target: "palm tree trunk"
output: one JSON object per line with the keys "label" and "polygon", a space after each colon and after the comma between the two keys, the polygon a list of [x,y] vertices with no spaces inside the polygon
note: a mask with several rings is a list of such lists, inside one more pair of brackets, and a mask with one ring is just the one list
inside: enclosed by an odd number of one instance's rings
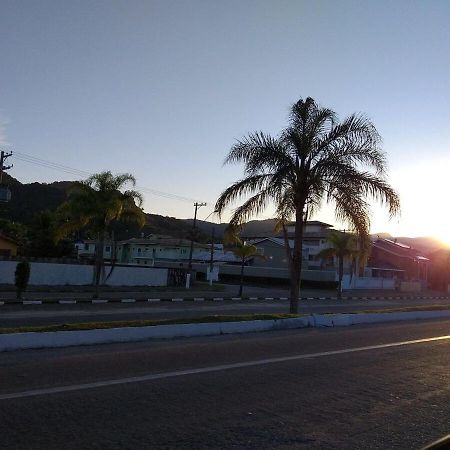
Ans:
{"label": "palm tree trunk", "polygon": [[94,298],[99,298],[99,289],[102,271],[104,262],[103,259],[104,250],[105,236],[105,232],[100,232],[99,237],[96,248],[95,274],[95,283]]}
{"label": "palm tree trunk", "polygon": [[343,257],[341,254],[338,258],[338,300],[341,300],[342,298],[342,289],[343,269]]}
{"label": "palm tree trunk", "polygon": [[294,314],[298,313],[298,305],[300,293],[301,274],[302,266],[302,251],[304,222],[303,207],[303,206],[297,208],[295,228],[295,238],[291,269],[290,303],[290,313]]}
{"label": "palm tree trunk", "polygon": [[244,274],[244,268],[245,258],[243,257],[242,259],[240,277],[240,285],[239,290],[238,297],[242,297],[243,292]]}

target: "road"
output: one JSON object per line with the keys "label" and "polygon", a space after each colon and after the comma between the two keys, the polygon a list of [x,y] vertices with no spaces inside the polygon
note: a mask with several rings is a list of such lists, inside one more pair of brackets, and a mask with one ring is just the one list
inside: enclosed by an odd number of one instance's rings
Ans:
{"label": "road", "polygon": [[309,329],[204,338],[4,353],[0,358],[0,430],[3,449],[321,449],[415,449],[450,431],[450,320],[375,325],[340,329]]}
{"label": "road", "polygon": [[[184,318],[218,314],[284,313],[288,313],[289,309],[289,302],[280,300],[274,301],[266,300],[250,301],[228,301],[182,302],[136,303],[132,304],[110,303],[106,304],[46,305],[28,305],[2,306],[0,310],[0,327],[11,327],[31,325],[42,325],[102,321]],[[450,300],[403,299],[399,300],[365,300],[361,298],[357,300],[334,301],[308,300],[301,301],[299,311],[303,313],[350,312],[352,311],[374,310],[435,304],[442,304],[450,306]]]}

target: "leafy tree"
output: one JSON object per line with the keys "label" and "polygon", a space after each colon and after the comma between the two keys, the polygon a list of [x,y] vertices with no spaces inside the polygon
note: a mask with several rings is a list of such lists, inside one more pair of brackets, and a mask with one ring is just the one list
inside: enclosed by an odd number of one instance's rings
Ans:
{"label": "leafy tree", "polygon": [[46,210],[37,214],[33,226],[30,228],[28,236],[29,236],[28,244],[25,250],[27,255],[37,257],[56,257],[54,258],[69,256],[73,255],[73,245],[71,241],[63,238],[60,234],[60,226],[61,228],[60,218],[56,213]]}
{"label": "leafy tree", "polygon": [[1,233],[17,241],[20,246],[22,246],[26,244],[28,230],[26,226],[20,223],[15,222],[5,219],[0,219],[0,233]]}
{"label": "leafy tree", "polygon": [[104,267],[104,246],[107,233],[116,221],[128,221],[137,223],[141,228],[145,222],[145,216],[141,208],[143,200],[140,192],[125,189],[128,184],[135,186],[137,180],[130,174],[113,175],[110,170],[90,176],[87,180],[76,183],[70,191],[67,201],[60,208],[60,213],[67,217],[67,221],[61,229],[62,234],[87,227],[97,234],[95,273],[95,292],[94,297],[98,297],[100,283]]}
{"label": "leafy tree", "polygon": [[338,299],[342,299],[342,282],[344,270],[344,261],[349,260],[353,262],[356,258],[362,259],[366,259],[369,247],[369,240],[360,241],[355,234],[335,231],[330,234],[327,240],[332,246],[323,250],[318,255],[319,258],[325,258],[336,257],[338,261]]}
{"label": "leafy tree", "polygon": [[216,202],[215,211],[220,214],[231,204],[241,197],[247,198],[242,205],[235,209],[230,221],[230,226],[238,226],[261,212],[270,204],[275,203],[277,217],[283,224],[293,218],[295,222],[295,240],[293,250],[286,246],[290,270],[290,312],[297,313],[302,263],[302,243],[304,226],[309,217],[325,203],[333,203],[337,220],[348,222],[359,236],[366,236],[370,227],[370,215],[368,197],[374,198],[387,206],[391,216],[397,214],[400,208],[399,197],[386,180],[386,158],[380,147],[381,139],[375,127],[369,119],[362,115],[353,114],[339,122],[335,113],[330,109],[321,107],[311,98],[301,99],[291,107],[289,125],[275,138],[262,132],[251,133],[233,145],[224,163],[244,163],[244,177],[224,190]]}
{"label": "leafy tree", "polygon": [[15,279],[16,293],[17,299],[21,299],[22,293],[26,288],[28,284],[30,275],[30,264],[26,261],[22,261],[17,264],[15,272]]}

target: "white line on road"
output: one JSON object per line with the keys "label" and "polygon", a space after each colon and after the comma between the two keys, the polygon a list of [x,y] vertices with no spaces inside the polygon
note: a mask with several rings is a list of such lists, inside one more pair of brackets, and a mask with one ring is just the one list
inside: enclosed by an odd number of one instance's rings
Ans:
{"label": "white line on road", "polygon": [[85,390],[118,385],[136,383],[164,379],[190,375],[217,372],[225,370],[245,368],[249,367],[300,360],[366,351],[404,346],[437,341],[450,340],[450,335],[436,337],[421,339],[368,346],[328,351],[314,353],[264,359],[244,362],[212,366],[200,368],[160,373],[152,374],[136,377],[132,377],[102,381],[90,383],[70,385],[51,388],[39,389],[0,395],[0,401],[5,400],[39,396],[60,393]]}

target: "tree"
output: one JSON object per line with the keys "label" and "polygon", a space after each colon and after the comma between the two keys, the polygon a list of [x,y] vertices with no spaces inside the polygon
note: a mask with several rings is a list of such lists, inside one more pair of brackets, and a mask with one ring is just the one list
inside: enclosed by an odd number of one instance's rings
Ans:
{"label": "tree", "polygon": [[231,226],[238,226],[264,210],[272,201],[275,205],[277,218],[283,224],[293,218],[295,223],[294,249],[286,247],[290,271],[290,312],[297,313],[302,265],[302,241],[305,222],[325,203],[333,203],[337,220],[347,222],[360,237],[367,236],[370,226],[370,215],[368,197],[374,198],[387,206],[391,217],[399,212],[400,204],[398,195],[386,180],[386,156],[380,149],[381,139],[373,123],[363,115],[353,114],[339,122],[334,111],[320,106],[310,97],[305,100],[301,99],[292,106],[288,126],[275,138],[261,132],[254,132],[236,142],[225,159],[225,163],[244,163],[244,177],[225,189],[216,201],[215,210],[219,215],[232,203],[243,197],[247,198],[243,204],[235,209],[230,220]]}
{"label": "tree", "polygon": [[30,264],[26,261],[22,261],[17,264],[15,272],[15,277],[16,295],[17,299],[21,299],[22,293],[26,288],[28,284],[30,275]]}
{"label": "tree", "polygon": [[61,207],[59,212],[67,217],[67,221],[62,228],[63,234],[88,226],[98,237],[96,245],[95,278],[95,292],[94,297],[98,297],[101,278],[104,266],[103,254],[106,235],[112,225],[118,221],[129,221],[137,223],[142,227],[145,222],[145,216],[141,208],[143,200],[141,194],[134,190],[124,190],[128,183],[135,187],[136,179],[130,174],[113,175],[110,170],[90,176],[87,180],[75,184],[69,193],[68,199]]}
{"label": "tree", "polygon": [[342,299],[342,282],[344,270],[344,261],[348,260],[352,261],[357,258],[361,259],[365,259],[368,252],[368,240],[360,241],[355,234],[335,231],[330,234],[327,240],[332,246],[323,250],[318,255],[319,258],[325,258],[336,257],[338,261],[338,299]]}
{"label": "tree", "polygon": [[29,238],[28,244],[25,250],[27,255],[35,257],[52,257],[54,258],[72,256],[74,250],[72,241],[63,238],[60,234],[60,226],[61,228],[60,217],[54,212],[46,210],[37,214],[33,225],[30,229],[28,234]]}
{"label": "tree", "polygon": [[241,297],[243,292],[244,276],[244,269],[249,260],[255,257],[262,257],[255,246],[245,242],[240,239],[235,231],[232,235],[228,230],[225,234],[225,241],[231,245],[231,250],[236,257],[240,259],[241,264],[240,279],[240,284],[239,288],[238,297]]}

